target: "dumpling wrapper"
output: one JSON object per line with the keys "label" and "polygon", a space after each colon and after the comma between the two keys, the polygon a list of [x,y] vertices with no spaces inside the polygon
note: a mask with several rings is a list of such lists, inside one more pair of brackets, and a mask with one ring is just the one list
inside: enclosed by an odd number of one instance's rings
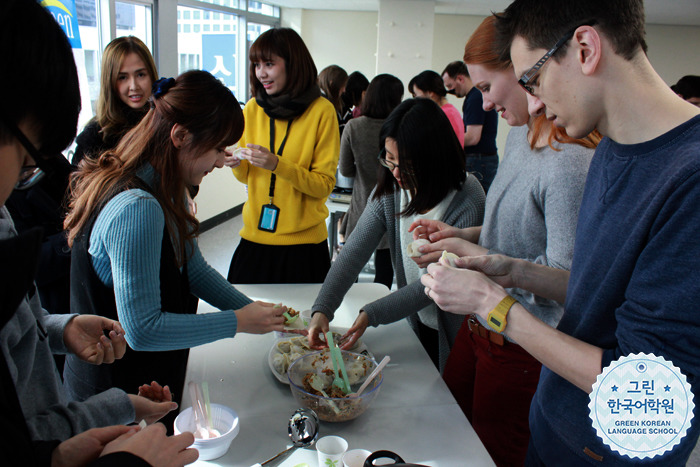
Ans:
{"label": "dumpling wrapper", "polygon": [[418,249],[420,247],[432,243],[426,239],[417,239],[407,245],[406,250],[407,248],[407,253],[409,257],[419,257],[423,255]]}
{"label": "dumpling wrapper", "polygon": [[286,374],[289,364],[289,359],[287,354],[283,353],[276,353],[273,357],[272,365],[274,369],[277,373],[282,375]]}
{"label": "dumpling wrapper", "polygon": [[444,250],[442,254],[440,259],[445,261],[448,265],[452,267],[456,267],[455,260],[459,258],[459,256],[453,253]]}

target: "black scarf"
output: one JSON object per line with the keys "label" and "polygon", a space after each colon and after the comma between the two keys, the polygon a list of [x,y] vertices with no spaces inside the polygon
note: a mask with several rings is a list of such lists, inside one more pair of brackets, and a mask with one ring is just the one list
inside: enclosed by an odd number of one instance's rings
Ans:
{"label": "black scarf", "polygon": [[269,96],[263,88],[257,92],[256,99],[257,104],[262,108],[269,117],[282,120],[288,120],[296,117],[304,113],[310,104],[321,95],[319,88],[315,83],[300,95],[293,98],[286,94],[274,96]]}

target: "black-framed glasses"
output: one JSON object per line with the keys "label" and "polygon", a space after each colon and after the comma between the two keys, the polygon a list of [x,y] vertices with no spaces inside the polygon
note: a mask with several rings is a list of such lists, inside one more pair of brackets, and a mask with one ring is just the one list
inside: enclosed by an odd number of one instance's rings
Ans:
{"label": "black-framed glasses", "polygon": [[47,164],[46,157],[35,147],[18,127],[14,123],[2,118],[2,123],[8,128],[13,135],[20,143],[34,160],[36,165],[26,165],[22,167],[19,177],[14,189],[17,190],[26,190],[36,185],[45,175],[45,171],[39,166]]}
{"label": "black-framed glasses", "polygon": [[377,157],[378,160],[380,164],[381,165],[386,168],[392,171],[399,168],[399,165],[391,161],[386,159],[386,150],[383,149]]}
{"label": "black-framed glasses", "polygon": [[591,21],[580,25],[572,29],[559,39],[551,49],[545,53],[541,59],[518,79],[518,83],[525,91],[531,95],[535,96],[533,85],[530,84],[533,79],[538,73],[547,61],[565,44],[571,39],[578,28],[582,26],[592,26],[595,22]]}
{"label": "black-framed glasses", "polygon": [[382,149],[380,153],[377,158],[381,166],[386,168],[393,172],[393,170],[398,169],[406,175],[409,176],[413,176],[413,171],[409,168],[404,167],[403,172],[399,168],[399,164],[397,164],[392,161],[386,159],[386,149]]}

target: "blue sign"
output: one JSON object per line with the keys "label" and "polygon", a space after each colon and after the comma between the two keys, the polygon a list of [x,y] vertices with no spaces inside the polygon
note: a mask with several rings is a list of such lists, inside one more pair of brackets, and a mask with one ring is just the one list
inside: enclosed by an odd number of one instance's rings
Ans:
{"label": "blue sign", "polygon": [[210,73],[223,82],[226,86],[231,87],[236,86],[235,52],[236,42],[236,34],[202,34],[202,52],[203,56],[202,63],[202,68]]}
{"label": "blue sign", "polygon": [[72,48],[78,49],[82,48],[79,31],[75,0],[41,0],[39,4],[52,14],[59,25],[61,26],[69,40]]}

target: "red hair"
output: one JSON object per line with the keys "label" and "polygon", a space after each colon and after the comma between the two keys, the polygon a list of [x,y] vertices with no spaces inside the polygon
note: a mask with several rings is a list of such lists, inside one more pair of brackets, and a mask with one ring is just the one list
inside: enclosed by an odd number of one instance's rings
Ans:
{"label": "red hair", "polygon": [[[484,19],[471,36],[465,46],[465,50],[463,59],[466,64],[479,64],[492,71],[501,72],[506,71],[512,68],[512,63],[509,57],[509,52],[500,48],[496,28],[496,17],[492,15]],[[559,150],[552,145],[555,141],[561,144],[575,144],[592,149],[596,147],[602,138],[601,134],[596,130],[584,138],[576,139],[569,136],[563,128],[557,127],[543,115],[539,115],[534,121],[531,128],[531,134],[530,145],[533,150],[543,132],[549,131],[548,144],[555,150]]]}

